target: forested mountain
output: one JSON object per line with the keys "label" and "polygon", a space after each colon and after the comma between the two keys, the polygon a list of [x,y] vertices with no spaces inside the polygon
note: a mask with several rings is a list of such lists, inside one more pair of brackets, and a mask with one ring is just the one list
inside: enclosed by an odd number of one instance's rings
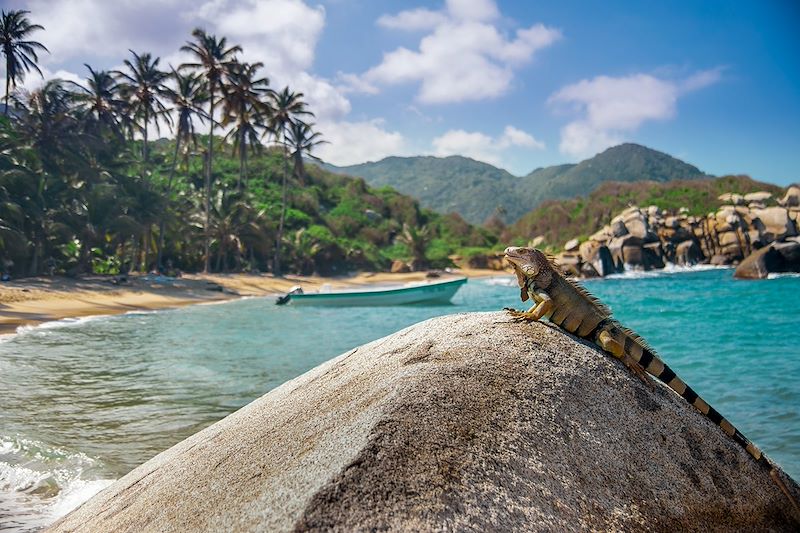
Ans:
{"label": "forested mountain", "polygon": [[515,219],[528,210],[520,200],[517,188],[521,180],[506,171],[485,163],[461,156],[451,156],[443,158],[428,156],[411,157],[389,157],[379,161],[344,167],[325,166],[336,172],[362,177],[372,186],[389,186],[418,199],[423,206],[442,213],[456,212],[472,223],[481,224],[499,208],[506,211],[501,215],[504,220]]}
{"label": "forested mountain", "polygon": [[540,168],[523,177],[515,177],[506,171],[481,162],[458,156],[440,158],[428,156],[420,157],[390,157],[379,161],[344,167],[328,167],[335,171],[363,177],[368,183],[375,185],[389,185],[404,193],[419,199],[422,205],[440,212],[459,212],[468,222],[481,223],[496,213],[506,222],[513,222],[546,200],[575,197],[587,194],[605,181],[651,181],[662,182],[677,179],[693,179],[707,176],[697,168],[661,152],[637,144],[627,143],[609,149],[577,164],[566,164]]}

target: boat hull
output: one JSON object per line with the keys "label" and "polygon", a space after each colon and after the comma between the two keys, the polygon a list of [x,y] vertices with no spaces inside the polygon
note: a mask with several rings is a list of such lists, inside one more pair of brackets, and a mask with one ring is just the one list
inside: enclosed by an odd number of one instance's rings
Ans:
{"label": "boat hull", "polygon": [[407,287],[365,291],[301,294],[291,295],[289,303],[293,305],[338,306],[388,306],[418,304],[445,304],[449,302],[462,285],[468,281],[465,277],[460,279]]}

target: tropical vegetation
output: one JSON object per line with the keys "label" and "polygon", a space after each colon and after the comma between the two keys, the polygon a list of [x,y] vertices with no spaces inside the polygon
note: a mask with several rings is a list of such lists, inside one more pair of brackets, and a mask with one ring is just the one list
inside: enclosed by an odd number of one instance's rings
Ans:
{"label": "tropical vegetation", "polygon": [[192,59],[174,68],[147,51],[132,50],[119,71],[107,71],[86,65],[87,77],[82,83],[49,80],[30,92],[19,88],[27,73],[38,72],[38,53],[48,51],[30,35],[45,28],[30,22],[26,10],[0,13],[0,50],[6,63],[6,116],[0,118],[0,270],[14,275],[107,273],[114,274],[136,271],[244,271],[336,274],[358,269],[387,269],[395,259],[412,262],[419,267],[448,267],[451,254],[500,245],[493,232],[467,224],[457,215],[440,215],[420,207],[416,201],[387,187],[371,188],[361,179],[333,174],[312,163],[315,148],[324,141],[303,94],[288,87],[273,90],[261,64],[240,61],[242,48],[197,28],[182,50]]}

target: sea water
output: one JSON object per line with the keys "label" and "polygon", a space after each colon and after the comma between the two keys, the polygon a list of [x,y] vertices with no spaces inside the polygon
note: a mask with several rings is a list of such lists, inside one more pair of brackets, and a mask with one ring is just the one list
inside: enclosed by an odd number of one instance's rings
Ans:
{"label": "sea water", "polygon": [[[349,349],[430,317],[458,312],[499,310],[506,306],[522,307],[515,281],[510,276],[471,281],[458,292],[451,305],[378,308],[327,308],[275,306],[272,298],[254,298],[213,305],[199,305],[175,310],[69,320],[21,328],[16,335],[0,338],[0,530],[31,531],[48,524],[144,461],[292,378]],[[794,477],[800,480],[800,347],[800,278],[787,276],[763,281],[735,281],[728,269],[682,271],[676,269],[654,273],[628,274],[616,278],[585,282],[586,287],[610,306],[619,320],[642,335],[681,376]]]}

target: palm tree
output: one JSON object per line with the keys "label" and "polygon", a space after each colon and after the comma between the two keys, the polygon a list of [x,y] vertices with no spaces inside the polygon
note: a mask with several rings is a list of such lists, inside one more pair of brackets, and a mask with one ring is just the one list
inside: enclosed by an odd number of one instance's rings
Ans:
{"label": "palm tree", "polygon": [[287,132],[289,146],[294,164],[294,173],[300,183],[304,183],[305,179],[304,158],[307,157],[319,161],[319,158],[311,154],[312,150],[317,146],[328,142],[321,139],[321,133],[313,131],[313,124],[308,124],[299,120],[295,120],[290,126]]}
{"label": "palm tree", "polygon": [[218,90],[222,90],[223,75],[227,67],[242,50],[238,45],[227,48],[226,37],[217,40],[216,36],[207,34],[204,30],[197,28],[191,33],[195,40],[181,47],[181,51],[187,52],[193,55],[196,61],[182,65],[182,68],[190,68],[198,70],[203,74],[209,99],[210,132],[208,140],[207,163],[205,181],[205,220],[204,271],[208,273],[210,264],[209,248],[210,238],[209,234],[210,214],[211,180],[213,161],[214,115],[216,102],[215,98]]}
{"label": "palm tree", "polygon": [[196,132],[193,119],[197,118],[202,122],[209,117],[202,108],[208,98],[202,78],[196,74],[181,74],[172,68],[172,79],[175,85],[175,89],[167,88],[166,97],[173,104],[171,109],[175,117],[175,147],[165,195],[165,207],[159,222],[159,236],[157,258],[157,266],[160,270],[163,266],[162,262],[166,213],[169,203],[174,176],[177,168],[179,152],[182,145],[196,144]]}
{"label": "palm tree", "polygon": [[428,226],[417,228],[404,224],[401,235],[398,236],[398,240],[407,246],[412,256],[412,269],[416,271],[421,270],[427,267],[426,251],[431,239],[431,234]]}
{"label": "palm tree", "polygon": [[100,130],[107,128],[115,135],[122,137],[122,125],[120,120],[125,102],[119,98],[119,87],[111,72],[103,70],[95,71],[90,65],[84,64],[89,71],[89,75],[86,79],[85,86],[74,82],[68,82],[77,88],[75,98],[83,108],[91,122],[97,125]]}
{"label": "palm tree", "polygon": [[263,67],[263,63],[245,63],[233,62],[229,67],[227,74],[227,83],[224,88],[222,122],[222,126],[234,125],[224,139],[232,141],[234,156],[238,153],[240,166],[237,189],[241,190],[242,183],[247,180],[247,162],[248,144],[251,151],[258,151],[262,147],[259,139],[261,132],[265,127],[264,121],[269,112],[268,104],[263,100],[263,96],[270,93],[268,78],[258,78],[256,73],[259,68]]}
{"label": "palm tree", "polygon": [[43,26],[36,24],[32,24],[26,16],[31,12],[23,10],[13,10],[11,11],[0,11],[0,49],[5,57],[6,79],[5,105],[4,114],[8,116],[9,100],[9,95],[11,88],[15,88],[18,82],[23,81],[25,74],[33,70],[43,75],[37,64],[38,58],[37,51],[43,51],[48,52],[47,48],[39,42],[26,40],[29,34],[37,30],[44,30]]}
{"label": "palm tree", "polygon": [[149,159],[148,144],[148,130],[150,122],[154,122],[157,132],[161,132],[157,118],[162,117],[169,123],[170,122],[168,110],[161,100],[166,94],[166,88],[164,83],[170,74],[158,69],[160,58],[153,58],[150,53],[138,54],[130,50],[134,61],[124,60],[124,64],[130,72],[114,71],[121,81],[120,88],[121,92],[128,102],[128,110],[135,124],[143,134],[143,160],[146,167]]}
{"label": "palm tree", "polygon": [[282,91],[270,94],[272,111],[269,121],[270,130],[276,135],[278,141],[283,147],[284,166],[282,180],[282,205],[278,231],[276,237],[276,242],[273,267],[274,276],[282,276],[280,260],[287,201],[288,157],[288,144],[287,131],[290,126],[298,117],[306,115],[314,116],[311,112],[305,109],[305,103],[302,99],[304,95],[299,92],[291,92],[287,86]]}

